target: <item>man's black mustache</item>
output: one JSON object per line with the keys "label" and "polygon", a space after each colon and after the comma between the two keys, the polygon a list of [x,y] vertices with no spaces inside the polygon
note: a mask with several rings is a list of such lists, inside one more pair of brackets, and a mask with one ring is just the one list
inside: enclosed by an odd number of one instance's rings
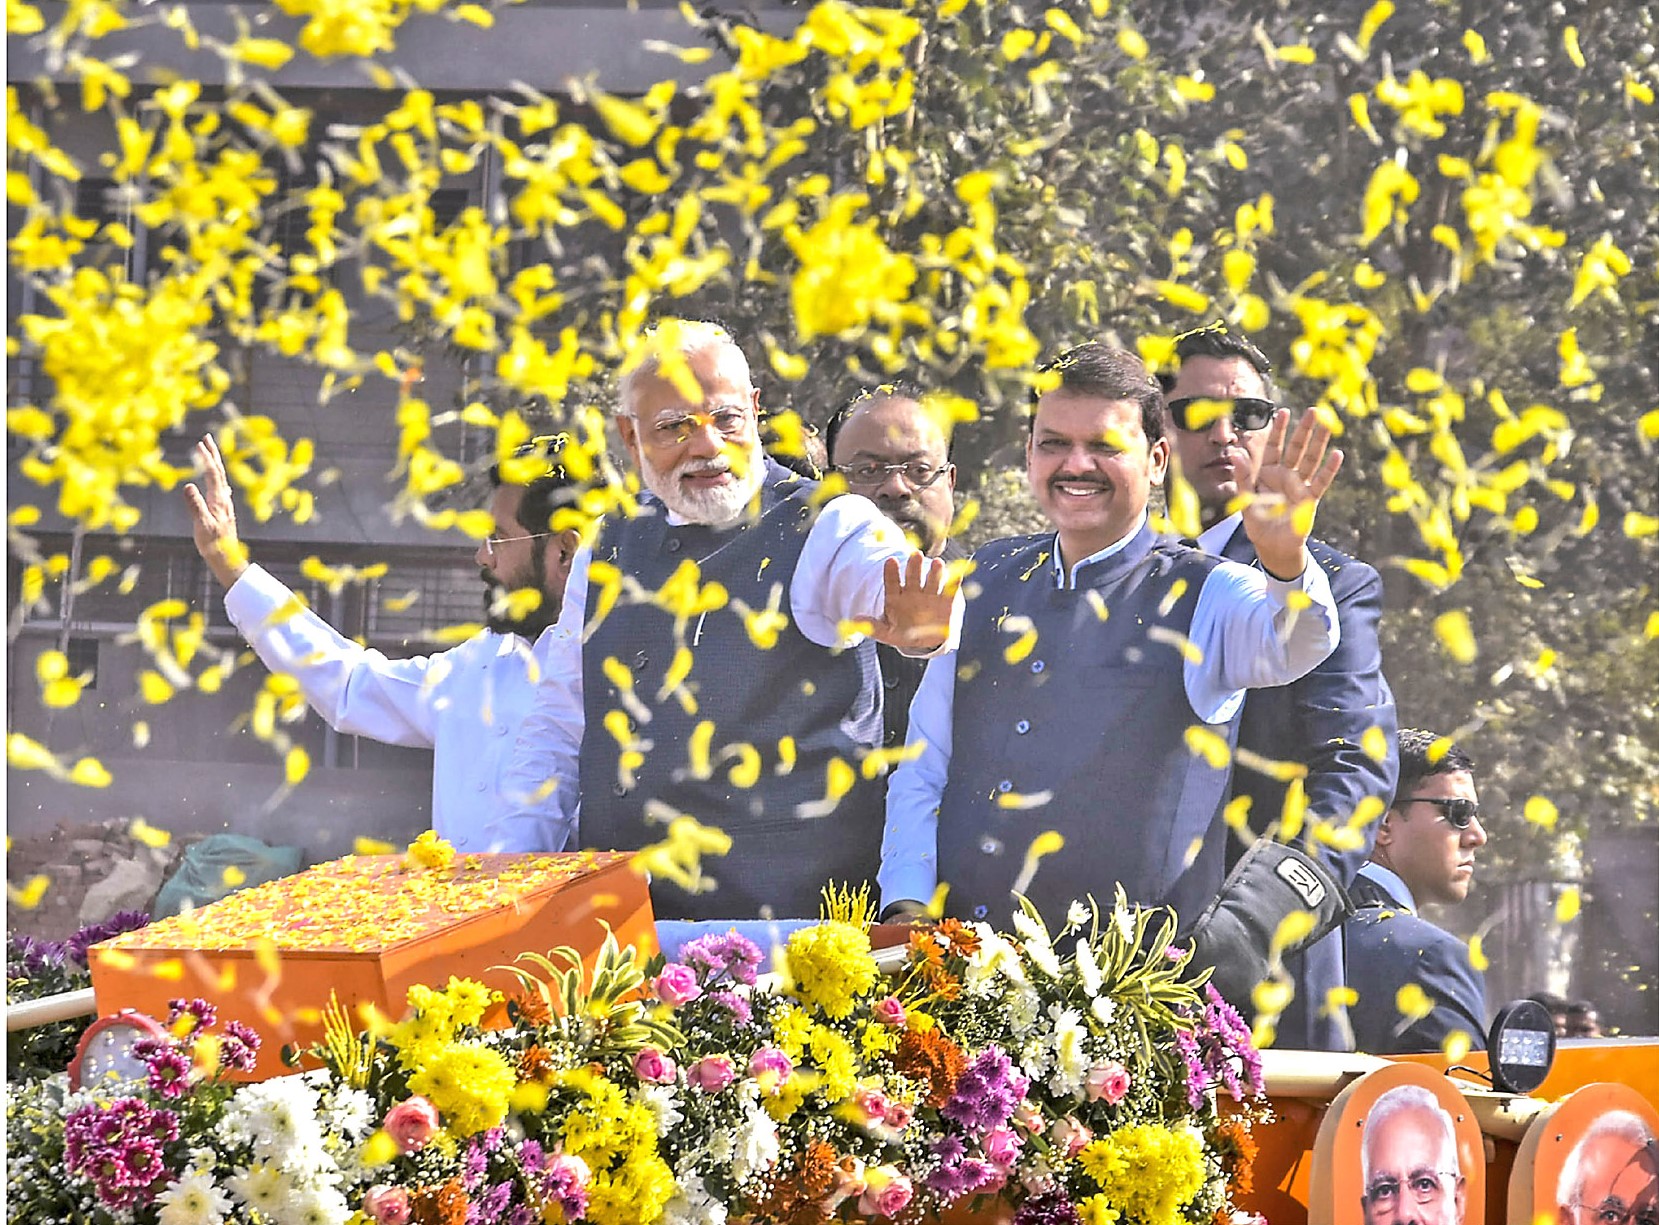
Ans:
{"label": "man's black mustache", "polygon": [[1068,476],[1061,475],[1050,479],[1048,485],[1051,490],[1056,490],[1060,484],[1091,486],[1098,489],[1109,490],[1111,487],[1110,483],[1096,478]]}

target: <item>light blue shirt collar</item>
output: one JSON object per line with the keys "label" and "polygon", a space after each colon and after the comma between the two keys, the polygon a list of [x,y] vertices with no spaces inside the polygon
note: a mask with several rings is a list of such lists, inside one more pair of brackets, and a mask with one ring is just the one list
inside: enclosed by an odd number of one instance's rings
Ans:
{"label": "light blue shirt collar", "polygon": [[1075,587],[1078,570],[1084,566],[1106,558],[1122,550],[1137,535],[1147,522],[1147,514],[1144,510],[1128,533],[1115,542],[1078,562],[1070,568],[1069,576],[1062,555],[1059,534],[1055,533],[1053,553],[1055,582],[1057,587],[1066,588]]}
{"label": "light blue shirt collar", "polygon": [[1404,908],[1416,914],[1415,900],[1410,889],[1399,875],[1390,869],[1372,861],[1367,861],[1358,869],[1356,874],[1369,879],[1385,888],[1396,900],[1403,900]]}

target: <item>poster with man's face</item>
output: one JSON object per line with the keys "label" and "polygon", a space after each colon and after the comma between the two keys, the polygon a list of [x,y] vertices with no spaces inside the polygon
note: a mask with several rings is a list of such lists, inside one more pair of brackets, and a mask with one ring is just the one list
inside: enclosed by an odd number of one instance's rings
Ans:
{"label": "poster with man's face", "polygon": [[1422,1065],[1401,1063],[1371,1072],[1342,1092],[1327,1113],[1316,1142],[1310,1184],[1309,1222],[1317,1225],[1483,1225],[1486,1165],[1479,1126],[1458,1088],[1442,1074]]}
{"label": "poster with man's face", "polygon": [[1518,1149],[1509,1200],[1512,1218],[1563,1225],[1659,1225],[1659,1118],[1652,1106],[1626,1085],[1600,1084],[1583,1087],[1534,1120]]}

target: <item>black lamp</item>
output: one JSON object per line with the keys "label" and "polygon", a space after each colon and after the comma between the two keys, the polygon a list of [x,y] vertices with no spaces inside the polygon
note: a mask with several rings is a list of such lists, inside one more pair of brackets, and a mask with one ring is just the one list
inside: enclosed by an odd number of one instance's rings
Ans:
{"label": "black lamp", "polygon": [[1552,1017],[1544,1006],[1532,999],[1519,999],[1500,1008],[1493,1021],[1487,1043],[1491,1079],[1497,1089],[1527,1095],[1540,1086],[1549,1074],[1556,1048],[1556,1039]]}

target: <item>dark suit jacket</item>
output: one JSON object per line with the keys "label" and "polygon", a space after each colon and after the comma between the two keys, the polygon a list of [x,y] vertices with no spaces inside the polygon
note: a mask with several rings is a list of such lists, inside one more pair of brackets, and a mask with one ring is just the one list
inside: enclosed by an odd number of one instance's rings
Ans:
{"label": "dark suit jacket", "polygon": [[[1349,889],[1358,911],[1343,924],[1348,982],[1358,995],[1358,1002],[1349,1010],[1359,1051],[1379,1055],[1440,1051],[1448,1035],[1460,1030],[1470,1037],[1472,1049],[1484,1049],[1487,1019],[1483,975],[1472,966],[1467,945],[1460,939],[1403,908],[1403,903],[1376,882],[1361,876]],[[1396,1004],[1399,990],[1411,982],[1420,986],[1434,1005],[1430,1014],[1408,1023]]]}
{"label": "dark suit jacket", "polygon": [[[1368,795],[1390,803],[1398,774],[1396,709],[1392,692],[1382,672],[1377,629],[1382,607],[1382,583],[1376,569],[1312,538],[1308,550],[1328,578],[1337,608],[1342,641],[1331,655],[1306,676],[1286,686],[1249,690],[1240,723],[1239,748],[1276,761],[1298,761],[1309,768],[1304,783],[1309,815],[1345,822]],[[1348,1047],[1341,1021],[1328,1014],[1328,992],[1344,984],[1340,943],[1336,934],[1285,960],[1297,993],[1278,1023],[1276,1045],[1283,1048],[1342,1050]],[[1234,768],[1233,794],[1251,796],[1250,825],[1259,832],[1279,817],[1288,785],[1242,762]],[[1368,856],[1375,825],[1367,828],[1364,847],[1342,852],[1310,839],[1304,846],[1346,886]],[[1241,525],[1223,550],[1223,556],[1249,566],[1258,564],[1255,551]],[[1362,739],[1371,727],[1379,728],[1386,740],[1387,754],[1380,762],[1362,750]],[[1245,848],[1235,841],[1235,854]]]}

